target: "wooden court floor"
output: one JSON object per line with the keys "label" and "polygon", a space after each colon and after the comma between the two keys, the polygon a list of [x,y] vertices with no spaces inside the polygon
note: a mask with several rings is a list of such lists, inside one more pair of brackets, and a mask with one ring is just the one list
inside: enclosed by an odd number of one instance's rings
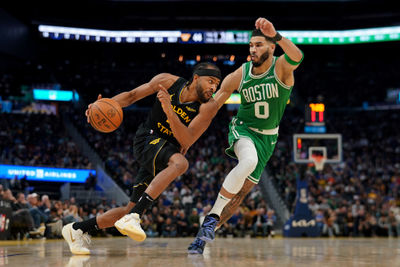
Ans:
{"label": "wooden court floor", "polygon": [[126,237],[93,238],[91,248],[92,254],[88,256],[72,256],[64,240],[0,241],[0,266],[21,266],[28,267],[45,266],[54,267],[58,266],[79,267],[83,266],[100,267],[110,266],[114,267],[125,266],[193,266],[197,267],[210,266],[221,266],[225,267],[242,266],[248,267],[253,266],[358,266],[400,266],[400,239],[394,238],[390,239],[386,238],[366,239],[360,238],[346,239],[342,238],[328,239],[290,239],[286,238],[258,239],[218,238],[211,245],[207,245],[203,255],[188,255],[186,249],[192,238],[150,238],[140,244]]}

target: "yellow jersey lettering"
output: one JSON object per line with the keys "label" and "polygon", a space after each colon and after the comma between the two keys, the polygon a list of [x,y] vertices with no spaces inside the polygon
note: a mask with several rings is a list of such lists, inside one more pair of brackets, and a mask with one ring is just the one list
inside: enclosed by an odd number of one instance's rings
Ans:
{"label": "yellow jersey lettering", "polygon": [[159,129],[159,131],[160,133],[170,135],[168,136],[172,135],[172,131],[168,129],[168,128],[164,126],[160,123],[158,121],[157,125]]}
{"label": "yellow jersey lettering", "polygon": [[[182,110],[184,109],[182,109],[178,107],[178,109],[175,105],[171,105],[174,112],[179,116],[187,123],[189,123],[191,120],[187,114],[187,113]],[[187,106],[186,108],[189,110],[189,109]],[[194,111],[196,110],[191,109]],[[169,123],[168,120],[167,122]]]}
{"label": "yellow jersey lettering", "polygon": [[186,107],[187,110],[191,112],[196,112],[196,110],[192,108],[188,107]]}
{"label": "yellow jersey lettering", "polygon": [[149,143],[150,144],[154,145],[158,143],[159,143],[160,139],[161,138],[158,138],[154,140]]}

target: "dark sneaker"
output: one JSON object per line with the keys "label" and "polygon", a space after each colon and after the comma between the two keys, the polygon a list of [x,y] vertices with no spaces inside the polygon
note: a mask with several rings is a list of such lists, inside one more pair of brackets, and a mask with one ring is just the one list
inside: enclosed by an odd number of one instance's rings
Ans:
{"label": "dark sneaker", "polygon": [[203,254],[204,248],[206,244],[206,242],[196,237],[194,241],[192,242],[188,248],[188,253],[191,254]]}
{"label": "dark sneaker", "polygon": [[204,241],[208,242],[212,242],[214,240],[215,236],[215,229],[217,225],[218,221],[216,218],[208,215],[205,218],[203,223],[197,235],[197,238],[199,238]]}

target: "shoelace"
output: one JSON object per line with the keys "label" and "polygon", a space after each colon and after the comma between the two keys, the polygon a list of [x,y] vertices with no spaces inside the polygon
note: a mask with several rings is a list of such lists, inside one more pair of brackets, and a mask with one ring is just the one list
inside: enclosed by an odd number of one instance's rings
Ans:
{"label": "shoelace", "polygon": [[207,222],[204,223],[204,228],[211,229],[209,230],[214,230],[215,226],[217,222],[217,220],[213,218],[210,217]]}
{"label": "shoelace", "polygon": [[91,244],[91,239],[89,234],[88,233],[84,233],[82,236],[82,238],[86,243],[88,246]]}
{"label": "shoelace", "polygon": [[129,214],[123,217],[124,222],[126,222],[130,220],[131,220],[132,216],[132,214]]}
{"label": "shoelace", "polygon": [[135,224],[140,225],[141,219],[140,221],[140,217],[139,220],[133,213],[126,216],[127,217],[126,219],[127,221],[130,220]]}
{"label": "shoelace", "polygon": [[196,246],[200,247],[204,245],[205,241],[201,240],[200,238],[196,238],[194,244]]}

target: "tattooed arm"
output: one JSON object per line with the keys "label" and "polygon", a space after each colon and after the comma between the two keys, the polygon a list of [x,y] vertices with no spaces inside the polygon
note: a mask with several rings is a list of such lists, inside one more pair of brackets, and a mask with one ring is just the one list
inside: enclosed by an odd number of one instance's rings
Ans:
{"label": "tattooed arm", "polygon": [[217,226],[218,228],[231,218],[234,213],[240,205],[246,196],[251,190],[254,186],[256,184],[252,182],[249,180],[247,178],[242,188],[228,203],[224,208],[221,214],[220,219],[220,220]]}

